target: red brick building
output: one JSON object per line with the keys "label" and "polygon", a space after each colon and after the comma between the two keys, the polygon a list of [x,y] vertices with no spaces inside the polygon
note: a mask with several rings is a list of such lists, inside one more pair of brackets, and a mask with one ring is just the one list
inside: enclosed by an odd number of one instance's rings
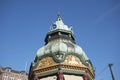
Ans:
{"label": "red brick building", "polygon": [[21,71],[13,70],[13,69],[9,67],[5,67],[5,68],[0,66],[0,80],[28,80],[28,75],[25,71]]}

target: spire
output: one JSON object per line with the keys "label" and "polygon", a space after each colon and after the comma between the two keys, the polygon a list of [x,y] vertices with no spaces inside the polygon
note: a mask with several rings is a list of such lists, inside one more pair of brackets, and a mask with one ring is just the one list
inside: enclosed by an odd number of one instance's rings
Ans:
{"label": "spire", "polygon": [[57,15],[57,21],[61,21],[62,20],[59,12]]}

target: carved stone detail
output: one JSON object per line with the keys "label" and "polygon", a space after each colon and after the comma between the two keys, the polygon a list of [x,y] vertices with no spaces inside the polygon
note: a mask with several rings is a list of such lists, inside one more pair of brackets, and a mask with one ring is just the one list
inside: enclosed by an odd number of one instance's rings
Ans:
{"label": "carved stone detail", "polygon": [[45,57],[47,58],[43,58],[39,63],[37,68],[35,69],[40,69],[52,66],[56,64],[56,62],[50,57]]}
{"label": "carved stone detail", "polygon": [[85,67],[82,63],[79,58],[73,55],[68,55],[65,60],[62,64],[70,65],[74,66],[78,66]]}

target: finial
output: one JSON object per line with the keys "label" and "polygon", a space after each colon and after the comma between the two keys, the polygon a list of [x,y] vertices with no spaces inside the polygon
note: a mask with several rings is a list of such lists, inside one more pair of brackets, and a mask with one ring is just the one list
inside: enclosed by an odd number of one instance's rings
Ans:
{"label": "finial", "polygon": [[62,20],[60,14],[60,12],[58,12],[57,17],[57,21],[58,21]]}
{"label": "finial", "polygon": [[70,31],[73,33],[72,28],[70,28],[66,25],[64,24],[60,15],[60,13],[58,13],[57,16],[57,20],[51,25],[50,30],[51,31],[58,29],[60,29]]}

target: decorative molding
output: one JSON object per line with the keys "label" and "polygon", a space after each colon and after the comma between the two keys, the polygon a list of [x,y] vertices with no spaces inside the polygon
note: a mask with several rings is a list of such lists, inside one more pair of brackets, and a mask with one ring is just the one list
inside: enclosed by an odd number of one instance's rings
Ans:
{"label": "decorative molding", "polygon": [[53,57],[48,57],[41,59],[41,61],[39,63],[37,68],[35,69],[40,69],[52,66],[56,64],[58,64],[51,58]]}
{"label": "decorative molding", "polygon": [[[82,73],[86,73],[87,72],[93,79],[94,77],[94,75],[92,71],[92,67],[89,65],[90,66],[85,66],[81,61],[79,58],[79,57],[76,56],[71,54],[72,55],[67,55],[64,61],[60,63],[62,66],[63,73],[65,71],[63,70],[73,71],[80,74]],[[35,75],[39,75],[46,74],[50,72],[54,72],[54,71],[58,70],[59,64],[59,63],[55,62],[53,58],[49,56],[45,56],[47,57],[42,58],[39,62],[37,67],[33,70],[35,74]]]}
{"label": "decorative molding", "polygon": [[54,71],[58,70],[58,65],[53,65],[55,66],[45,67],[47,68],[38,69],[34,70],[35,75],[46,74],[50,72],[54,72]]}
{"label": "decorative molding", "polygon": [[68,55],[65,60],[65,61],[61,63],[63,64],[75,66],[78,66],[85,67],[82,63],[79,58],[73,55]]}

